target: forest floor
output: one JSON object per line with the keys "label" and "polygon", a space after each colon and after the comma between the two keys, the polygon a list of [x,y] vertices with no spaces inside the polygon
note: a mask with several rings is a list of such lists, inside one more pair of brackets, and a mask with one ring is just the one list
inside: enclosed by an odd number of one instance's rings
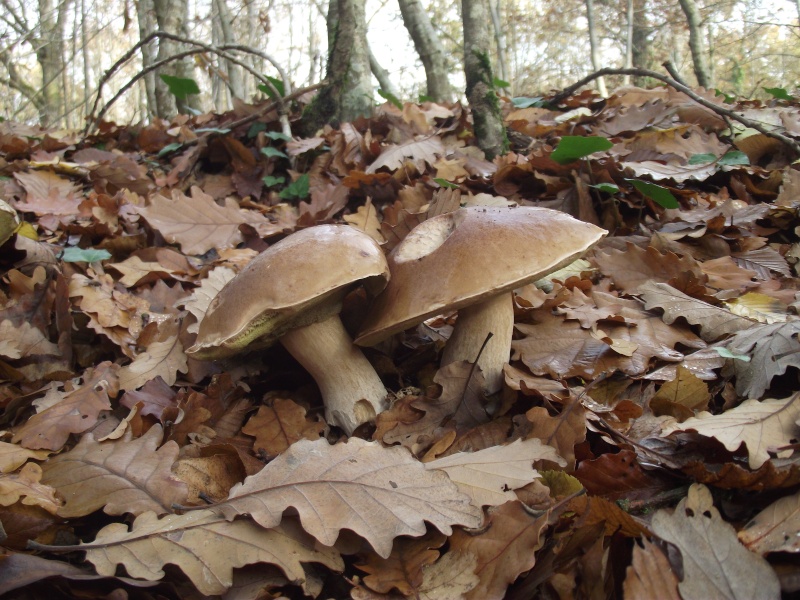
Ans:
{"label": "forest floor", "polygon": [[[697,91],[718,112],[666,87],[621,89],[605,100],[586,90],[552,105],[535,99],[506,99],[503,110],[514,150],[489,162],[475,144],[469,111],[460,105],[381,104],[374,116],[302,139],[285,135],[276,112],[245,105],[225,115],[203,114],[139,127],[100,123],[89,136],[0,122],[0,546],[0,593],[9,598],[347,598],[360,599],[699,598],[776,598],[800,592],[800,318],[800,175],[791,141],[800,139],[800,103],[788,96],[767,102],[740,102]],[[309,375],[280,345],[220,361],[195,360],[186,353],[215,294],[257,254],[294,232],[327,223],[344,223],[363,231],[390,253],[419,223],[467,206],[540,206],[568,213],[609,231],[580,261],[514,292],[514,338],[501,392],[485,397],[483,373],[465,360],[438,367],[457,315],[448,311],[364,351],[391,393],[392,406],[349,436],[325,420],[319,389]],[[343,320],[355,335],[366,301],[357,290],[344,301]],[[760,125],[762,132],[747,128],[725,111]]]}

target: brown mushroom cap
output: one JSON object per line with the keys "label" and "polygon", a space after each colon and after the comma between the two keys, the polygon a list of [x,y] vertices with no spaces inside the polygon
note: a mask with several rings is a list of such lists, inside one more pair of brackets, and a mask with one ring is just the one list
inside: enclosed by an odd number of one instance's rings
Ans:
{"label": "brown mushroom cap", "polygon": [[372,238],[348,225],[321,225],[299,231],[274,244],[255,258],[233,279],[227,283],[211,303],[200,325],[196,343],[187,352],[196,358],[208,360],[227,357],[242,351],[246,347],[253,349],[270,345],[288,330],[320,321],[339,312],[342,299],[356,283],[362,282],[373,295],[383,289],[389,277],[388,267],[382,250]]}
{"label": "brown mushroom cap", "polygon": [[385,290],[377,297],[356,341],[360,345],[369,346],[437,314],[471,305],[534,281],[571,263],[598,242],[608,232],[592,224],[580,221],[562,212],[538,207],[476,207],[464,208],[429,219],[418,226],[392,251],[388,258],[392,278]]}

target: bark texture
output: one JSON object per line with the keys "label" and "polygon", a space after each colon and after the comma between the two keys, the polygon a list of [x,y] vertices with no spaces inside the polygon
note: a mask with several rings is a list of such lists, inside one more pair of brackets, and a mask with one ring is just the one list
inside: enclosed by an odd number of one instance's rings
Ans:
{"label": "bark texture", "polygon": [[710,88],[713,84],[710,71],[708,57],[705,46],[702,19],[697,5],[694,0],[679,0],[681,8],[686,17],[689,33],[689,43],[693,64],[693,68],[698,84],[705,88]]}
{"label": "bark texture", "polygon": [[328,122],[336,127],[339,123],[352,121],[358,117],[371,114],[373,105],[371,74],[366,33],[365,0],[331,0],[331,8],[335,4],[336,15],[331,17],[329,8],[328,28],[330,52],[326,75],[327,82],[304,112],[303,119],[304,133],[311,135]]}
{"label": "bark texture", "polygon": [[434,28],[427,12],[419,0],[398,0],[404,24],[410,35],[425,70],[426,76],[426,95],[436,102],[450,102],[453,98],[453,89],[449,80],[449,71],[444,48]]}
{"label": "bark texture", "polygon": [[[588,30],[590,46],[590,55],[593,71],[597,71],[600,69],[599,60],[599,52],[596,29],[593,0],[585,0],[587,17]],[[601,96],[607,97],[608,93],[604,77],[598,77],[596,81],[597,89]]]}
{"label": "bark texture", "polygon": [[494,89],[492,69],[489,56],[490,40],[490,20],[485,0],[462,0],[462,18],[464,42],[464,64],[466,83],[466,93],[472,112],[475,133],[478,144],[489,159],[507,152],[509,145],[502,119],[498,97]]}
{"label": "bark texture", "polygon": [[65,48],[64,39],[64,28],[70,1],[65,1],[57,3],[53,0],[38,0],[40,36],[35,43],[37,60],[41,68],[42,76],[40,119],[43,126],[54,125],[65,112],[62,78],[65,69],[64,52]]}
{"label": "bark texture", "polygon": [[[188,37],[186,27],[188,12],[188,0],[154,0],[153,4],[157,26],[160,31],[171,33],[184,37]],[[199,100],[194,94],[183,100],[177,100],[160,78],[156,78],[155,92],[156,108],[155,113],[162,118],[171,118],[178,112],[185,112],[188,108],[199,109]],[[193,78],[193,62],[189,57],[168,63],[160,72],[183,78]],[[159,42],[157,60],[161,60],[172,57],[183,49],[181,45],[174,41],[161,38]]]}

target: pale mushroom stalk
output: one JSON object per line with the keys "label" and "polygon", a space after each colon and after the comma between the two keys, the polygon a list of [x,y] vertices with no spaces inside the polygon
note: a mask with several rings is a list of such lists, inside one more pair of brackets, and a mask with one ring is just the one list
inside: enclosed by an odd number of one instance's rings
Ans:
{"label": "pale mushroom stalk", "polygon": [[327,319],[288,331],[279,340],[289,353],[309,372],[316,382],[324,399],[326,420],[339,426],[349,434],[362,423],[370,421],[386,407],[387,392],[380,378],[359,348],[354,345],[337,313]]}
{"label": "pale mushroom stalk", "polygon": [[[459,309],[457,321],[452,334],[445,346],[442,357],[441,365],[445,366],[453,362],[464,360],[474,363],[480,351],[479,365],[485,378],[487,393],[494,393],[502,389],[503,377],[503,366],[509,361],[514,320],[513,297],[512,292],[505,292],[479,303]],[[481,353],[481,348],[490,332],[492,336]]]}

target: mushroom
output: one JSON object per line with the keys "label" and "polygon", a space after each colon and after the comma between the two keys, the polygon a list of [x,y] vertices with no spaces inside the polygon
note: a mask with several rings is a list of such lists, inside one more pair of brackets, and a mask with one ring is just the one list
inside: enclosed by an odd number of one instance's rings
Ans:
{"label": "mushroom", "polygon": [[[512,290],[543,277],[573,262],[601,239],[608,232],[594,225],[580,221],[562,212],[538,207],[475,207],[463,208],[428,219],[419,225],[389,254],[388,261],[392,277],[387,287],[377,297],[355,341],[359,345],[373,345],[430,317],[449,310],[458,310],[457,323],[443,353],[442,366],[460,360],[475,361],[480,352],[479,364],[485,376],[488,394],[502,389],[503,365],[509,360],[514,317]],[[489,333],[493,334],[481,353],[480,351]]]}
{"label": "mushroom", "polygon": [[369,294],[375,294],[385,287],[390,275],[383,251],[371,237],[347,225],[321,225],[299,231],[272,245],[254,259],[221,289],[210,305],[200,325],[196,343],[186,351],[196,359],[210,360],[228,357],[243,351],[266,347],[278,340],[312,376],[319,386],[325,406],[326,421],[341,427],[349,436],[360,424],[370,421],[385,408],[387,392],[380,378],[359,348],[354,346],[339,317],[343,297],[359,283],[363,283]]}

